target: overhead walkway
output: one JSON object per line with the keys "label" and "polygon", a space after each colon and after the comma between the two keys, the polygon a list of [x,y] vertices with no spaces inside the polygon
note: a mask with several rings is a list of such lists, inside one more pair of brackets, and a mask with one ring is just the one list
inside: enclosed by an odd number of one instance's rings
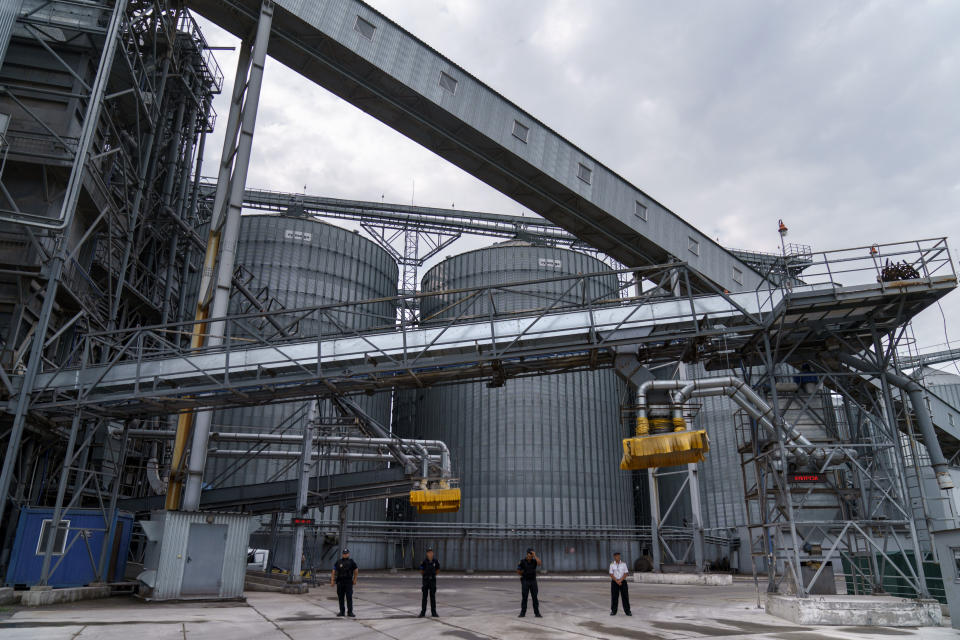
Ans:
{"label": "overhead walkway", "polygon": [[[358,0],[318,1],[276,0],[267,54],[558,225],[589,245],[634,268],[680,260],[690,264],[689,286],[699,293],[718,287],[732,292],[753,291],[765,284],[763,276],[657,201],[383,15]],[[188,0],[188,7],[242,39],[255,31],[261,0]]]}
{"label": "overhead walkway", "polygon": [[[570,292],[595,290],[590,280],[610,277],[610,273],[558,277],[545,281],[509,283],[436,294],[456,317],[397,328],[391,316],[380,328],[358,331],[343,330],[345,314],[369,314],[370,305],[383,310],[383,300],[277,312],[285,323],[310,318],[325,328],[317,337],[268,342],[254,336],[247,327],[263,314],[226,318],[225,344],[193,350],[179,346],[175,338],[189,331],[189,324],[134,328],[106,335],[92,334],[76,353],[96,353],[98,342],[129,345],[107,364],[82,363],[40,373],[37,380],[34,408],[68,417],[77,409],[118,416],[169,414],[184,409],[276,402],[322,395],[376,391],[398,387],[421,387],[483,378],[501,384],[509,378],[609,366],[618,352],[633,352],[642,360],[693,358],[721,369],[733,358],[747,362],[761,340],[769,340],[780,353],[808,360],[826,348],[827,339],[861,336],[868,326],[883,332],[893,329],[956,287],[957,281],[948,259],[923,262],[929,276],[898,282],[869,282],[848,287],[831,282],[785,290],[665,298],[659,288],[638,296],[614,299],[570,297]],[[529,311],[480,317],[471,311],[474,300],[507,292],[542,291],[543,282],[562,285],[555,296],[534,295]],[[663,265],[637,274],[650,279],[685,278],[683,265]],[[853,281],[853,261],[837,260],[831,266]],[[940,240],[935,240],[914,257],[944,254]],[[14,398],[20,377],[11,382]]]}

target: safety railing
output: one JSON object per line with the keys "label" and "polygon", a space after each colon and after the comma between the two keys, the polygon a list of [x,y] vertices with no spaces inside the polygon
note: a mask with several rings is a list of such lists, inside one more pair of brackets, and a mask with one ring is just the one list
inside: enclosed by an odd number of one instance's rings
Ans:
{"label": "safety railing", "polygon": [[[761,314],[772,310],[779,298],[766,292],[688,296],[682,299],[666,295],[663,289],[652,289],[640,295],[622,296],[618,275],[625,273],[637,278],[668,280],[671,274],[686,269],[683,263],[507,283],[416,295],[422,312],[421,324],[396,327],[396,307],[402,300],[401,296],[229,316],[225,318],[121,329],[115,331],[91,333],[76,347],[77,355],[87,352],[87,362],[138,363],[179,356],[227,352],[227,359],[240,363],[232,354],[263,347],[276,348],[275,357],[261,364],[280,363],[285,357],[279,346],[354,338],[350,344],[339,345],[339,356],[354,355],[361,360],[387,356],[370,338],[389,334],[402,351],[389,357],[402,359],[408,367],[426,350],[469,341],[485,341],[494,355],[507,356],[512,345],[535,336],[542,340],[561,339],[575,330],[583,330],[592,337],[582,347],[601,346],[609,334],[641,322],[660,325],[684,325],[687,332],[699,333],[704,323],[714,317],[744,316],[744,322],[761,325]],[[193,330],[223,336],[223,344],[192,349],[189,344]],[[573,311],[584,312],[570,323],[553,322],[556,316]],[[405,341],[404,334],[421,330],[421,342]],[[298,327],[297,336],[289,336],[277,327]],[[423,329],[431,329],[425,339]]]}
{"label": "safety railing", "polygon": [[793,290],[848,287],[880,284],[881,288],[901,287],[905,284],[920,284],[941,279],[957,279],[946,237],[867,245],[837,250],[811,252],[810,263],[802,272],[802,284],[794,285]]}

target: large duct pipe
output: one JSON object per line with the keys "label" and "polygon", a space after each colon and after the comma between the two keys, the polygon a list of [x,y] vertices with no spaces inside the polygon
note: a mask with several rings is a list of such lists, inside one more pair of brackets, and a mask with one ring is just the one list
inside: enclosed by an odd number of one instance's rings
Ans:
{"label": "large duct pipe", "polygon": [[[888,383],[904,391],[908,396],[918,423],[919,429],[941,490],[946,490],[954,488],[947,461],[942,452],[924,397],[924,388],[912,379],[894,371],[884,370],[883,375]],[[835,356],[840,362],[862,373],[873,375],[871,365],[863,360],[852,355],[843,353],[827,353],[825,357]]]}
{"label": "large duct pipe", "polygon": [[[682,416],[682,405],[693,396],[726,395],[774,435],[778,432],[775,423],[776,417],[772,408],[741,379],[731,376],[696,380],[658,380],[648,381],[639,385],[637,398],[638,420],[647,418],[647,393],[652,390],[676,391],[671,395],[672,411],[674,417]],[[786,446],[796,458],[803,462],[811,459],[822,466],[829,458],[834,463],[839,463],[856,457],[856,452],[846,449],[833,453],[833,458],[829,450],[814,445],[794,426],[781,419],[787,438]]]}

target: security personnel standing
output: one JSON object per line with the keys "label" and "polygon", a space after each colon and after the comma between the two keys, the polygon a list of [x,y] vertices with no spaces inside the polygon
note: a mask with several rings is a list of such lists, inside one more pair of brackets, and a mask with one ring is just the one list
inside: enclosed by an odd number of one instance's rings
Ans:
{"label": "security personnel standing", "polygon": [[341,559],[337,561],[331,574],[331,586],[336,586],[339,605],[338,617],[345,616],[344,605],[346,599],[346,616],[355,617],[353,610],[353,587],[357,582],[359,570],[357,565],[350,557],[349,549],[343,548]]}
{"label": "security personnel standing", "polygon": [[620,553],[616,551],[608,572],[611,578],[611,616],[616,616],[618,607],[618,600],[622,599],[623,608],[625,615],[631,616],[628,592],[628,583],[626,579],[629,572],[626,563],[622,562]]}
{"label": "security personnel standing", "polygon": [[528,548],[525,557],[521,560],[517,566],[517,572],[521,577],[522,594],[521,611],[518,617],[525,617],[527,607],[528,593],[532,598],[532,604],[535,617],[542,617],[539,611],[537,575],[537,569],[541,564],[541,560],[536,554],[533,548]]}
{"label": "security personnel standing", "polygon": [[426,612],[428,593],[429,595],[432,617],[438,617],[436,606],[436,577],[440,569],[440,563],[435,559],[433,549],[429,546],[426,551],[426,557],[420,566],[420,572],[422,576],[422,591],[421,610],[419,617],[424,617]]}

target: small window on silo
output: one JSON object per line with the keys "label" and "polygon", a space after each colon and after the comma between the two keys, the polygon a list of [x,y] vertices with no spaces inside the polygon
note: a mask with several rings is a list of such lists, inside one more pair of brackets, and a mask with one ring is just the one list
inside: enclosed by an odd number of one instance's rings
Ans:
{"label": "small window on silo", "polygon": [[645,222],[648,220],[647,208],[644,204],[639,201],[635,201],[635,205],[634,212],[635,217]]}
{"label": "small window on silo", "polygon": [[529,142],[528,141],[529,128],[525,125],[515,120],[513,126],[512,135],[520,140],[525,143]]}
{"label": "small window on silo", "polygon": [[[63,555],[65,550],[70,521],[61,519],[54,541],[53,548],[53,555]],[[44,519],[41,524],[41,528],[36,551],[36,555],[45,555],[51,528],[53,523],[52,519]]]}
{"label": "small window on silo", "polygon": [[372,41],[376,26],[358,15],[355,24],[354,29],[364,37]]}
{"label": "small window on silo", "polygon": [[579,163],[578,168],[578,178],[587,184],[591,184],[592,174],[592,169],[591,169],[582,163]]}
{"label": "small window on silo", "polygon": [[688,237],[688,250],[695,255],[700,256],[700,244],[698,240],[692,237]]}
{"label": "small window on silo", "polygon": [[457,86],[458,84],[458,80],[452,76],[444,72],[440,72],[439,85],[444,89],[452,94],[456,93]]}
{"label": "small window on silo", "polygon": [[743,271],[736,267],[733,267],[732,272],[732,279],[738,284],[743,285]]}

